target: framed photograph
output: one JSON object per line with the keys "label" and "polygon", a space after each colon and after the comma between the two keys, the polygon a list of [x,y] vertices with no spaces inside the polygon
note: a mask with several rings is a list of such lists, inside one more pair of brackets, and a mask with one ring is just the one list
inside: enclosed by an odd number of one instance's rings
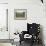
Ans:
{"label": "framed photograph", "polygon": [[27,18],[27,9],[14,9],[14,19],[21,20],[26,20]]}

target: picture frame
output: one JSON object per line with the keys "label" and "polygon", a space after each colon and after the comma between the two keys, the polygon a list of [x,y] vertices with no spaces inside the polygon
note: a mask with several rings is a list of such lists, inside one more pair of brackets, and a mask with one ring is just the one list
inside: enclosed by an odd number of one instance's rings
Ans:
{"label": "picture frame", "polygon": [[27,18],[27,9],[14,9],[14,19],[19,20],[26,20]]}

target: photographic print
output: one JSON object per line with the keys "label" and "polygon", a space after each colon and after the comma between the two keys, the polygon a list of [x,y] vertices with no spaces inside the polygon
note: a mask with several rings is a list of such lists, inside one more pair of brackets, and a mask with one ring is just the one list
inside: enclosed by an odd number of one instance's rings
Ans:
{"label": "photographic print", "polygon": [[25,9],[14,9],[14,19],[21,20],[26,20],[27,18],[27,10]]}

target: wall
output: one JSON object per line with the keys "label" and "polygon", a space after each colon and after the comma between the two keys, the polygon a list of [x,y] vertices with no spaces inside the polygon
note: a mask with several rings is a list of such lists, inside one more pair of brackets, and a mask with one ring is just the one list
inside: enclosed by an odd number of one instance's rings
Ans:
{"label": "wall", "polygon": [[[40,23],[42,26],[42,27],[44,39],[45,45],[46,43],[46,35],[45,37],[46,31],[46,22],[45,9],[45,5],[40,2],[42,1],[38,0],[10,0],[9,3],[9,29],[11,38],[15,38],[13,36],[15,31],[16,33],[16,30],[19,30],[20,33],[21,31],[25,30],[23,31],[27,30],[27,23],[34,23],[32,22],[36,23]],[[27,20],[14,20],[14,9],[27,9]]]}
{"label": "wall", "polygon": [[8,0],[0,0],[0,3],[8,3]]}

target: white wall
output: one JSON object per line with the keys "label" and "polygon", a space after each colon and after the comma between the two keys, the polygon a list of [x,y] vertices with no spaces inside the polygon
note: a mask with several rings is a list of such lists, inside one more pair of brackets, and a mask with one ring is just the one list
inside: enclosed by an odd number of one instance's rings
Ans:
{"label": "white wall", "polygon": [[0,3],[8,3],[8,0],[0,0]]}
{"label": "white wall", "polygon": [[[45,5],[40,2],[42,1],[38,0],[10,0],[9,3],[9,30],[11,33],[10,34],[11,38],[15,38],[13,36],[15,31],[18,30],[20,31],[27,30],[27,22],[30,23],[34,23],[32,22],[36,23],[40,23],[42,25],[43,29],[44,41],[46,42],[46,35],[45,37],[46,31],[46,22],[45,9]],[[27,9],[27,20],[14,20],[14,9]],[[45,44],[46,44],[46,43],[45,43]]]}

